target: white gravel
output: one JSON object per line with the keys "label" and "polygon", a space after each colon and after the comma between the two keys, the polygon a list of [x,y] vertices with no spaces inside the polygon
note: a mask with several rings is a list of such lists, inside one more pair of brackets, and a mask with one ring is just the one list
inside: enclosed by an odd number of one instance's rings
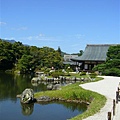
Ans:
{"label": "white gravel", "polygon": [[[94,91],[103,95],[107,98],[107,101],[104,107],[97,113],[96,114],[85,119],[83,120],[108,120],[107,115],[108,112],[112,112],[113,103],[113,99],[116,99],[116,92],[120,81],[120,77],[102,76],[103,77],[104,77],[104,80],[99,81],[97,82],[93,82],[80,85],[82,87],[85,89],[87,89],[93,91]],[[117,105],[116,103],[116,109],[115,116],[111,118],[113,119],[111,120],[120,120],[120,105],[119,101]]]}

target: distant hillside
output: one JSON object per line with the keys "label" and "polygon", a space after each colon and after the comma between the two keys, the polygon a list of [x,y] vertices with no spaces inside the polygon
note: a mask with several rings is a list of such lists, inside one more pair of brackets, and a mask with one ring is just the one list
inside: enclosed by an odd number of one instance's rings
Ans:
{"label": "distant hillside", "polygon": [[[17,42],[18,41],[12,40],[1,39],[8,42],[13,43]],[[61,51],[61,56],[64,57],[64,55],[67,55],[65,54],[70,55],[68,53]],[[22,45],[28,46],[30,45],[24,44]],[[78,54],[77,52],[76,54]],[[73,52],[73,54],[74,54],[74,53]]]}
{"label": "distant hillside", "polygon": [[[10,40],[2,39],[4,41],[6,41],[12,43],[18,42],[14,40]],[[30,46],[29,45],[21,43],[26,46]]]}
{"label": "distant hillside", "polygon": [[17,41],[13,40],[9,40],[3,39],[0,38],[1,40],[6,41],[11,43],[15,43]]}
{"label": "distant hillside", "polygon": [[11,43],[15,43],[17,41],[13,40],[4,40]]}

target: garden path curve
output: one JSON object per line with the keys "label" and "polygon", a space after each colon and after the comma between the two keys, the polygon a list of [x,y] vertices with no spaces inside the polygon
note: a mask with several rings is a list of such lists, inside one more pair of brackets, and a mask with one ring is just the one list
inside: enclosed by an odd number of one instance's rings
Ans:
{"label": "garden path curve", "polygon": [[[103,95],[107,98],[107,101],[105,105],[100,111],[101,112],[99,112],[94,115],[84,119],[85,120],[108,120],[107,112],[108,114],[108,112],[112,112],[113,104],[113,99],[116,99],[116,92],[120,81],[120,77],[105,76],[101,76],[105,79],[97,82],[93,82],[80,85],[82,88],[87,89],[93,91],[94,91]],[[116,105],[115,116],[111,119],[114,120],[120,120],[120,100],[117,105],[116,103]]]}

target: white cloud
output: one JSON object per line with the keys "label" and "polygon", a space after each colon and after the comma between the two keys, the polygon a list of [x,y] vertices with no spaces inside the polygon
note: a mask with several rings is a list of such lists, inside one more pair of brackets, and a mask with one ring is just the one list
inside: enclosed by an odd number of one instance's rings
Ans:
{"label": "white cloud", "polygon": [[80,34],[75,34],[77,35],[73,35],[78,39],[80,39],[86,35]]}
{"label": "white cloud", "polygon": [[9,40],[16,40],[16,38],[14,37],[10,37],[8,38],[4,38],[2,39]]}
{"label": "white cloud", "polygon": [[18,30],[16,31],[23,30],[27,30],[29,28],[25,27],[20,27],[18,28],[10,28],[13,30]]}
{"label": "white cloud", "polygon": [[72,34],[74,35],[70,35],[69,34],[68,39],[82,39],[86,36],[83,34]]}
{"label": "white cloud", "polygon": [[6,25],[8,23],[5,22],[1,22],[0,20],[0,25]]}
{"label": "white cloud", "polygon": [[38,36],[42,37],[46,35],[43,34],[41,32]]}
{"label": "white cloud", "polygon": [[33,41],[31,40],[36,41],[34,40],[39,41],[50,41],[48,42],[52,41],[56,42],[54,41],[59,41],[57,38],[49,36],[47,36],[44,34],[40,33],[39,35],[34,36],[30,36],[21,38],[22,41],[23,39],[25,40],[29,40]]}

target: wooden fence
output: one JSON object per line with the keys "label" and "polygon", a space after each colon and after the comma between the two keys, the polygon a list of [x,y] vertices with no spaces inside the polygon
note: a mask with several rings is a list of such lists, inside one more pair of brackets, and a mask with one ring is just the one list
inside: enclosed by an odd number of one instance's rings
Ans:
{"label": "wooden fence", "polygon": [[111,111],[109,111],[107,117],[108,115],[108,120],[113,120],[114,116],[115,116],[115,112],[116,106],[117,105],[120,98],[120,82],[117,90],[116,93],[116,99],[117,100],[113,99],[113,106]]}

